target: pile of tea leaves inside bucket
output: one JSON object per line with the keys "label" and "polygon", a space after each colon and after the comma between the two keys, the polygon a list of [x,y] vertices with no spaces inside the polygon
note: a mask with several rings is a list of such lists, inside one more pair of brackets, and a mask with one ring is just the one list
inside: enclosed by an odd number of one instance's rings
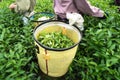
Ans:
{"label": "pile of tea leaves inside bucket", "polygon": [[[114,5],[114,0],[90,0],[91,4],[101,8],[101,9],[105,11],[110,15],[105,19],[101,19],[86,15],[83,16],[85,20],[84,26],[85,30],[83,32],[83,37],[79,45],[77,52],[73,61],[69,68],[68,72],[63,76],[58,78],[53,78],[43,74],[39,68],[37,61],[36,55],[35,54],[35,50],[33,36],[33,31],[34,27],[30,21],[30,25],[23,25],[21,20],[22,16],[19,15],[11,12],[8,8],[8,6],[15,0],[3,0],[0,4],[0,80],[120,80],[120,12],[118,12],[118,8],[119,6]],[[37,4],[35,8],[36,11],[46,11],[53,12],[52,6],[53,2],[50,0],[37,0]]]}
{"label": "pile of tea leaves inside bucket", "polygon": [[[56,49],[63,48],[69,48],[69,47],[74,45],[75,44],[72,40],[62,33],[62,31],[58,32],[45,33],[41,34],[38,39],[39,42],[44,45],[51,48],[58,48]],[[66,43],[67,43],[67,44],[66,45]]]}

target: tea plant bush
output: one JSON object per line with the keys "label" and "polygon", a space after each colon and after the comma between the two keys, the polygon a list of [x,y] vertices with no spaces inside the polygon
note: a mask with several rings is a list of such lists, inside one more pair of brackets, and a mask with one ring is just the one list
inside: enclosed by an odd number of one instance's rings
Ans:
{"label": "tea plant bush", "polygon": [[[105,19],[101,19],[93,17],[86,15],[83,16],[85,20],[85,21],[84,25],[85,29],[83,33],[83,37],[78,49],[77,53],[72,63],[69,68],[68,72],[63,76],[59,78],[52,78],[45,75],[40,71],[35,53],[34,42],[32,35],[32,32],[34,28],[34,26],[30,21],[30,24],[26,26],[23,25],[21,20],[22,16],[19,15],[11,12],[8,8],[9,4],[15,0],[3,0],[3,2],[0,2],[0,80],[120,80],[120,12],[118,12],[118,6],[115,6],[113,0],[90,0],[91,4],[92,4],[101,8],[109,14],[109,16]],[[53,12],[52,5],[52,0],[37,0],[38,5],[37,3],[35,10],[36,11],[44,11]]]}
{"label": "tea plant bush", "polygon": [[53,0],[36,0],[37,3],[35,9],[36,12],[50,12],[54,13],[52,6],[53,8]]}

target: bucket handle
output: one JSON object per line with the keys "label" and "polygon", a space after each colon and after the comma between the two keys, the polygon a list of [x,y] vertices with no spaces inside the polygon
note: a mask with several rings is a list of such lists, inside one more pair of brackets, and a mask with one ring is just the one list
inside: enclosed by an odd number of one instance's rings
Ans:
{"label": "bucket handle", "polygon": [[40,51],[38,45],[35,45],[36,50],[36,54],[37,52],[39,55]]}

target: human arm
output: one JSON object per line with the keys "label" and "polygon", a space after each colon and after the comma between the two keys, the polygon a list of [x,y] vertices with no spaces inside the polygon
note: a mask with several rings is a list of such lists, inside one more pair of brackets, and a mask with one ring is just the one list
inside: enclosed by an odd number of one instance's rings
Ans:
{"label": "human arm", "polygon": [[17,3],[14,3],[10,4],[9,8],[12,10],[13,9],[18,6],[15,4]]}
{"label": "human arm", "polygon": [[16,2],[15,2],[17,6],[14,8],[14,11],[18,13],[22,14],[28,11],[30,6],[30,0],[16,0]]}
{"label": "human arm", "polygon": [[18,13],[22,14],[28,11],[30,7],[30,0],[16,0],[14,3],[10,4],[9,8],[12,10],[13,10]]}

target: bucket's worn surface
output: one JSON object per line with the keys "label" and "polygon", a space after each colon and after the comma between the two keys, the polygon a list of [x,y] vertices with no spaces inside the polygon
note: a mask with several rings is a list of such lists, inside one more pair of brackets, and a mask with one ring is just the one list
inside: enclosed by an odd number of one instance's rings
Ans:
{"label": "bucket's worn surface", "polygon": [[[71,26],[65,23],[57,21],[49,21],[51,22],[44,23],[36,27],[34,30],[33,36],[34,36],[35,43],[38,48],[38,50],[36,54],[37,54],[38,62],[41,70],[46,74],[53,77],[58,77],[64,75],[68,70],[68,68],[72,61],[75,56],[77,49],[79,43],[81,39],[81,35],[78,29],[79,28],[77,28],[73,26]],[[47,33],[59,31],[62,31],[60,30],[65,30],[65,32],[63,31],[65,35],[66,35],[75,43],[74,45],[69,47],[70,48],[56,49],[47,47],[43,45],[37,40],[39,35],[42,33],[46,32]]]}

